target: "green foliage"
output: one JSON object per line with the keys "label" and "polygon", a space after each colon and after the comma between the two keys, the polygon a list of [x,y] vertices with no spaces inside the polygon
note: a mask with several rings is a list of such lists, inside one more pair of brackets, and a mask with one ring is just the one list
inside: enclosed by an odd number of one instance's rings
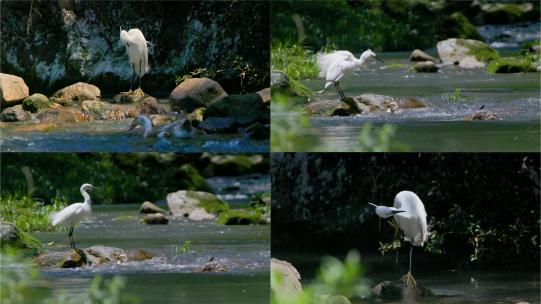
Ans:
{"label": "green foliage", "polygon": [[447,102],[457,102],[455,103],[461,102],[472,101],[472,99],[471,98],[467,98],[462,95],[462,92],[460,88],[455,88],[455,90],[453,94],[452,95],[448,93],[442,93],[442,100],[446,101]]}
{"label": "green foliage", "polygon": [[90,303],[97,304],[117,304],[140,303],[136,297],[123,293],[122,291],[126,286],[126,281],[123,277],[115,276],[109,279],[103,279],[100,275],[96,275],[92,281],[88,293]]}
{"label": "green foliage", "polygon": [[484,39],[477,30],[475,26],[460,12],[455,12],[445,19],[442,28],[442,32],[448,37],[469,39],[473,39],[481,41],[484,41]]}
{"label": "green foliage", "polygon": [[188,79],[195,78],[204,78],[204,77],[212,79],[216,77],[216,72],[206,68],[196,68],[196,69],[181,76],[176,76],[175,83],[176,86]]}
{"label": "green foliage", "polygon": [[336,258],[329,256],[322,259],[320,267],[317,271],[316,277],[311,283],[303,285],[303,292],[292,292],[289,286],[285,286],[284,278],[280,272],[276,271],[271,272],[271,304],[301,304],[324,303],[329,303],[328,299],[334,299],[337,301],[331,303],[346,303],[344,297],[352,297],[357,298],[366,297],[368,293],[368,285],[362,281],[362,272],[360,257],[357,251],[351,250],[347,255],[343,262]]}
{"label": "green foliage", "polygon": [[514,57],[503,57],[492,61],[487,65],[486,72],[489,73],[513,73],[532,72],[536,72],[536,68],[532,66],[532,62],[526,59]]}
{"label": "green foliage", "polygon": [[266,223],[262,219],[262,213],[258,212],[254,209],[250,208],[245,208],[243,209],[233,209],[225,211],[219,214],[216,220],[217,224],[227,225],[248,224],[262,224]]}
{"label": "green foliage", "polygon": [[[280,43],[276,43],[272,45],[271,56],[271,65],[272,69],[284,71],[290,78],[292,80],[312,79],[317,78],[319,73],[316,61],[316,56],[313,52],[298,45],[293,45]],[[301,91],[305,91],[304,88],[300,87]]]}
{"label": "green foliage", "polygon": [[[0,215],[3,220],[14,223],[18,228],[25,232],[42,231],[49,231],[54,229],[50,224],[50,217],[52,212],[60,210],[66,205],[64,200],[57,197],[52,200],[53,203],[49,205],[44,205],[31,198],[28,197],[21,194],[9,194],[2,195],[0,199]],[[35,242],[29,239],[30,242],[34,243]]]}
{"label": "green foliage", "polygon": [[191,241],[189,240],[185,240],[180,248],[179,247],[175,247],[176,254],[177,253],[185,253],[190,251],[190,247]]}
{"label": "green foliage", "polygon": [[302,108],[289,102],[289,97],[277,94],[273,94],[271,106],[271,111],[273,114],[271,117],[271,150],[274,152],[289,152],[315,151],[319,143],[319,138],[310,129],[310,118],[304,113]]}
{"label": "green foliage", "polygon": [[396,131],[396,129],[393,125],[389,124],[383,124],[381,128],[378,130],[375,129],[372,124],[366,123],[368,124],[363,125],[359,138],[359,145],[356,151],[371,152],[401,151],[407,150],[406,146],[392,141],[394,135]]}

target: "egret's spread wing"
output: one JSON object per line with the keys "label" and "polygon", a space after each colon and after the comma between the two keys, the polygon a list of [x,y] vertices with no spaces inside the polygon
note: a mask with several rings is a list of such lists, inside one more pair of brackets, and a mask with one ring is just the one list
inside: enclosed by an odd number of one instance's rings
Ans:
{"label": "egret's spread wing", "polygon": [[333,81],[335,82],[339,80],[344,74],[345,73],[355,67],[355,63],[348,61],[338,60],[332,63],[327,71],[326,78],[327,81]]}
{"label": "egret's spread wing", "polygon": [[316,62],[318,66],[319,70],[319,77],[322,78],[328,79],[328,72],[330,68],[335,62],[340,61],[353,61],[354,57],[352,53],[347,51],[337,51],[330,53],[318,53]]}

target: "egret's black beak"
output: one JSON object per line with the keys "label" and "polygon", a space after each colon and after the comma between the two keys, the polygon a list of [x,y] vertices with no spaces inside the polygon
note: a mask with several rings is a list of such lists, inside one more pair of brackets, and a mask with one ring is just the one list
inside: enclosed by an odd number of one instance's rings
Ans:
{"label": "egret's black beak", "polygon": [[400,210],[396,210],[391,212],[393,213],[391,214],[395,214],[404,212],[406,211]]}
{"label": "egret's black beak", "polygon": [[374,56],[375,59],[385,64],[385,62],[383,60],[376,56]]}
{"label": "egret's black beak", "polygon": [[128,130],[129,131],[133,130],[137,125],[138,125],[136,121],[134,120],[130,126]]}

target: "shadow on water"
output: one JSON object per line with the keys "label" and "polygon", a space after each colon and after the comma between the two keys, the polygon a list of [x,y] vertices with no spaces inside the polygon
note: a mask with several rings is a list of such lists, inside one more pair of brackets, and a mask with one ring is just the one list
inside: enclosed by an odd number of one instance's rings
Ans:
{"label": "shadow on water", "polygon": [[[316,134],[320,134],[324,144],[321,150],[355,150],[362,129],[368,122],[380,126],[384,123],[395,125],[396,129],[393,141],[405,145],[412,151],[538,151],[540,144],[540,93],[539,89],[540,73],[498,74],[488,74],[482,70],[463,70],[453,66],[445,66],[437,73],[416,73],[409,70],[408,53],[381,53],[387,64],[405,64],[400,68],[386,68],[377,63],[371,63],[355,74],[346,76],[340,81],[341,86],[348,96],[356,96],[365,93],[372,93],[401,98],[415,98],[426,103],[426,108],[400,110],[394,113],[372,113],[349,117],[332,118],[326,117],[311,117],[311,127]],[[492,121],[464,121],[465,117],[484,105],[485,109],[495,112],[502,120]],[[337,93],[330,89],[321,94],[316,94],[316,100],[338,100]],[[324,84],[323,80],[305,80],[304,84],[314,91],[320,90]],[[456,89],[460,89],[460,99],[448,98],[454,95]]]}
{"label": "shadow on water", "polygon": [[[415,303],[516,303],[522,301],[530,303],[539,303],[540,299],[539,291],[540,281],[538,267],[533,267],[522,264],[513,265],[516,261],[503,265],[496,265],[489,269],[478,270],[470,269],[465,270],[456,268],[459,262],[448,256],[435,258],[414,253],[413,274],[418,283],[432,290],[436,294],[435,298],[418,299]],[[406,253],[399,255],[399,264],[395,263],[393,254],[383,257],[372,254],[360,254],[364,271],[363,278],[367,279],[370,288],[385,280],[397,280],[407,272],[407,263],[408,257]],[[303,284],[308,284],[315,276],[315,272],[319,265],[322,256],[313,252],[281,251],[277,252],[273,250],[273,256],[291,262],[297,269],[301,275]],[[351,303],[403,303],[402,301],[377,299],[372,300],[362,299],[356,299]]]}
{"label": "shadow on water", "polygon": [[[84,294],[94,276],[98,274],[108,277],[119,274],[127,279],[126,292],[139,297],[142,303],[268,303],[269,289],[270,225],[236,226],[219,225],[211,221],[193,221],[183,218],[174,218],[166,225],[145,225],[138,221],[143,216],[138,213],[139,204],[126,205],[93,205],[93,216],[76,228],[74,235],[78,248],[84,248],[94,245],[102,245],[130,249],[143,249],[154,254],[154,258],[146,261],[99,265],[74,269],[47,268],[42,270],[42,276],[47,279],[53,289],[75,295]],[[245,206],[249,203],[249,196],[260,191],[268,191],[270,184],[270,175],[239,177],[217,177],[209,179],[210,186],[217,190],[217,194],[226,198],[222,188],[242,184],[237,190],[228,192],[230,205],[234,208]],[[65,251],[69,249],[67,232],[62,231],[34,233],[36,237],[45,244],[55,242],[46,251]],[[194,269],[206,263],[212,256],[231,271],[222,273],[195,273]],[[190,240],[189,249],[185,252],[181,249],[186,240]],[[167,209],[165,202],[158,202],[159,206]]]}

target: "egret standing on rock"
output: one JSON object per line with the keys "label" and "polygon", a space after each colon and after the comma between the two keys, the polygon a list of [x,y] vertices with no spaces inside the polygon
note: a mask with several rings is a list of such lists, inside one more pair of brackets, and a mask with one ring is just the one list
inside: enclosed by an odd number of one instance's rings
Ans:
{"label": "egret standing on rock", "polygon": [[85,183],[80,187],[80,191],[84,199],[84,203],[75,203],[68,206],[63,209],[59,212],[52,215],[51,217],[53,226],[62,225],[70,228],[68,236],[69,236],[71,248],[75,250],[75,243],[73,239],[73,235],[74,227],[83,219],[91,215],[92,212],[91,207],[91,200],[90,196],[86,191],[91,189],[96,188],[90,184]]}
{"label": "egret standing on rock", "polygon": [[378,216],[385,219],[393,216],[399,228],[404,232],[406,241],[410,242],[410,250],[409,269],[408,273],[401,278],[402,281],[405,281],[407,286],[411,285],[417,285],[411,273],[412,253],[413,246],[423,246],[428,239],[427,215],[423,204],[419,197],[414,193],[410,191],[401,191],[396,196],[394,200],[394,207],[379,206],[369,203],[377,209],[375,211]]}
{"label": "egret standing on rock", "polygon": [[[134,77],[137,76],[139,80],[139,88],[135,91],[141,95],[145,95],[144,94],[141,88],[141,78],[149,71],[148,56],[148,46],[149,42],[145,38],[142,32],[138,29],[130,29],[129,31],[121,30],[120,35],[120,41],[124,44],[126,48],[126,52],[128,55],[131,66],[132,65],[134,72]],[[130,82],[130,89],[129,93],[132,93],[133,79]]]}
{"label": "egret standing on rock", "polygon": [[369,49],[361,54],[360,58],[357,59],[350,51],[335,51],[327,54],[319,53],[317,55],[317,63],[319,70],[319,77],[324,78],[326,81],[325,88],[317,93],[321,93],[331,85],[334,84],[341,98],[344,99],[345,95],[339,84],[339,80],[346,74],[365,64],[369,59],[373,58],[383,62],[376,54]]}

